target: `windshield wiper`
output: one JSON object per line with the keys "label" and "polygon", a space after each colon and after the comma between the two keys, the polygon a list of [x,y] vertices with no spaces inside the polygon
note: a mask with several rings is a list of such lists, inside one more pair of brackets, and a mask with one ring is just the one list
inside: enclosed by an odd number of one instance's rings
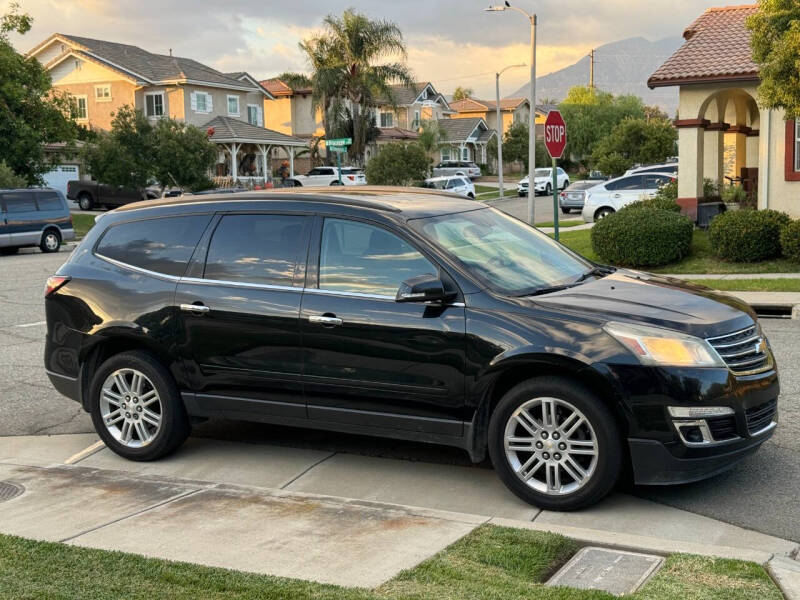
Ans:
{"label": "windshield wiper", "polygon": [[573,284],[565,284],[561,285],[535,288],[524,291],[523,293],[515,294],[515,297],[523,297],[536,296],[555,292],[564,290],[569,288],[573,286]]}
{"label": "windshield wiper", "polygon": [[608,275],[613,273],[616,269],[612,267],[596,266],[584,273],[577,279],[576,279],[574,283],[579,283],[593,276],[598,277],[604,277]]}

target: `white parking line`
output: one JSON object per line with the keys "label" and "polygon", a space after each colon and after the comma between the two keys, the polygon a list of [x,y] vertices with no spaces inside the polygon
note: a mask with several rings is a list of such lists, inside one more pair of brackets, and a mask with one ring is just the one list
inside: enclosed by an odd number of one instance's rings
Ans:
{"label": "white parking line", "polygon": [[36,326],[45,325],[47,321],[40,321],[38,322],[19,324],[15,325],[15,327],[24,328],[34,327]]}
{"label": "white parking line", "polygon": [[71,465],[76,463],[86,458],[99,451],[105,447],[104,441],[97,441],[97,442],[68,458],[64,462],[64,464]]}

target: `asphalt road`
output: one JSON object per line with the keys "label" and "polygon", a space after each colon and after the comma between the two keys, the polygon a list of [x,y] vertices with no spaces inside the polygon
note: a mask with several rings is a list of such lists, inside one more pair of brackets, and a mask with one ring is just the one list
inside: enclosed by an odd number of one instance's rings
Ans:
{"label": "asphalt road", "polygon": [[[515,197],[501,200],[489,201],[486,203],[507,213],[518,219],[528,222],[528,197]],[[535,201],[534,214],[534,219],[536,223],[541,223],[553,221],[553,201],[552,196],[537,196]],[[563,220],[582,220],[579,213],[574,212],[569,215],[564,215],[559,212],[559,218]]]}
{"label": "asphalt road", "polygon": [[[800,542],[800,370],[796,369],[800,361],[800,321],[762,320],[763,326],[769,336],[781,367],[782,393],[780,400],[780,424],[775,435],[759,452],[740,463],[734,470],[702,482],[672,487],[632,488],[632,493],[663,503],[755,530]],[[92,432],[91,419],[73,402],[57,394],[52,388],[43,370],[42,359],[45,333],[42,295],[44,282],[66,258],[68,254],[44,255],[35,250],[12,257],[0,257],[0,367],[4,376],[0,381],[0,436]],[[471,464],[465,453],[457,449],[343,434],[239,422],[210,421],[195,428],[196,436],[322,449],[427,462],[466,465]],[[491,468],[487,463],[474,468]]]}

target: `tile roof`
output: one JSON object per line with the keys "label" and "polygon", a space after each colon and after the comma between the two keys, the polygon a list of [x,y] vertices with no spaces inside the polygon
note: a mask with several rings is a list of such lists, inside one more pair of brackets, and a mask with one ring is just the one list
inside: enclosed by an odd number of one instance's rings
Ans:
{"label": "tile roof", "polygon": [[213,128],[214,132],[209,139],[213,142],[237,142],[271,144],[295,146],[307,146],[307,141],[297,137],[288,135],[265,128],[252,125],[240,119],[219,115],[201,127],[206,130]]}
{"label": "tile roof", "polygon": [[757,11],[757,5],[746,5],[709,8],[684,31],[685,43],[648,79],[649,88],[699,82],[742,80],[753,81],[758,79],[758,66],[752,59],[750,44],[751,35],[745,24],[746,19]]}
{"label": "tile roof", "polygon": [[290,96],[296,94],[309,94],[313,91],[311,87],[298,88],[294,89],[278,78],[273,78],[266,80],[260,81],[259,84],[272,94],[276,96]]}
{"label": "tile roof", "polygon": [[470,135],[481,122],[485,126],[485,121],[480,117],[471,117],[471,118],[439,119],[437,123],[443,140],[453,142],[466,142]]}
{"label": "tile roof", "polygon": [[[461,100],[451,102],[450,105],[452,109],[458,112],[477,112],[496,109],[496,100],[480,100],[473,98],[466,98]],[[501,110],[511,110],[515,109],[521,104],[528,101],[526,98],[504,98],[500,100],[500,106]]]}
{"label": "tile roof", "polygon": [[189,80],[230,87],[251,88],[251,84],[240,81],[192,59],[154,54],[136,46],[64,34],[56,34],[50,37],[59,37],[73,45],[76,52],[104,63],[118,71],[122,71],[151,83],[179,80]]}
{"label": "tile roof", "polygon": [[377,139],[380,141],[401,139],[399,140],[408,139],[419,139],[419,133],[415,131],[405,129],[397,127],[390,127],[388,128],[381,128]]}
{"label": "tile roof", "polygon": [[[400,106],[413,104],[424,88],[431,83],[426,81],[424,82],[415,82],[409,87],[399,84],[390,86],[392,91],[392,99],[396,105]],[[377,103],[390,104],[390,99],[388,98],[375,99]]]}

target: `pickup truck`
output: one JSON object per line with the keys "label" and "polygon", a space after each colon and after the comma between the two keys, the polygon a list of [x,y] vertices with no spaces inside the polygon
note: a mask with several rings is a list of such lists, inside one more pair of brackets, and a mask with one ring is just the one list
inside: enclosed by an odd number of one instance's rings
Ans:
{"label": "pickup truck", "polygon": [[[338,167],[324,166],[312,168],[306,175],[297,175],[289,180],[294,187],[327,186],[334,186],[339,185],[339,176]],[[341,169],[342,175],[341,177],[342,185],[366,185],[366,179],[363,171],[355,167],[343,167]]]}
{"label": "pickup truck", "polygon": [[158,197],[158,193],[149,189],[138,190],[121,186],[113,186],[91,181],[72,180],[67,183],[67,198],[77,202],[81,210],[90,210],[99,206],[116,207],[129,203]]}

